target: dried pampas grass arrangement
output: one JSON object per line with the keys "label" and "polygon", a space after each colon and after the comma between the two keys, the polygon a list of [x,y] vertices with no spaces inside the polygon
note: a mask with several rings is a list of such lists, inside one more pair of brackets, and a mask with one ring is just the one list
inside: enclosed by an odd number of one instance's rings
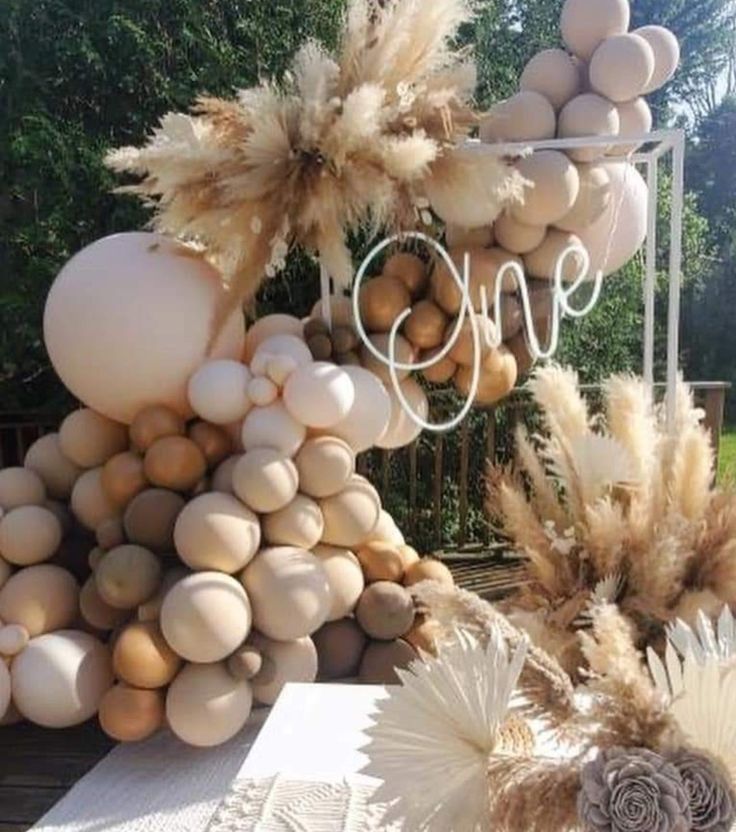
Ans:
{"label": "dried pampas grass arrangement", "polygon": [[511,165],[489,148],[469,155],[461,144],[477,121],[471,103],[477,75],[470,53],[452,48],[459,27],[473,17],[472,0],[349,0],[337,55],[329,55],[319,43],[307,42],[296,55],[290,72],[281,81],[239,91],[235,99],[200,98],[191,114],[169,113],[143,148],[128,147],[111,152],[106,161],[113,170],[138,176],[141,181],[121,189],[156,204],[154,226],[160,231],[200,245],[222,273],[232,306],[253,296],[264,278],[280,271],[291,246],[297,244],[318,255],[325,268],[340,284],[348,285],[353,272],[346,236],[358,227],[401,230],[429,221],[431,200],[442,219],[465,225],[468,219],[480,225],[492,222],[508,199],[520,195],[521,180]]}

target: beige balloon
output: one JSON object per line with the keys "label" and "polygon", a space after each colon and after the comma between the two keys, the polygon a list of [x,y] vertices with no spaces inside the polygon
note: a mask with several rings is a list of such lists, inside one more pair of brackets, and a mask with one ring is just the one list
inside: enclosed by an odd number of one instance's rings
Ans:
{"label": "beige balloon", "polygon": [[551,104],[555,111],[559,111],[565,104],[580,92],[580,75],[574,60],[568,53],[561,49],[548,49],[540,52],[531,59],[523,71],[520,80],[520,90],[525,91],[532,91],[542,95]]}
{"label": "beige balloon", "polygon": [[12,568],[6,560],[0,556],[0,590],[2,588],[10,577],[13,572]]}
{"label": "beige balloon", "polygon": [[0,620],[7,624],[18,624],[23,626],[32,637],[70,626],[77,616],[78,608],[79,587],[72,574],[57,565],[41,564],[22,569],[11,576],[0,590]]}
{"label": "beige balloon", "polygon": [[295,419],[286,408],[281,400],[277,401],[265,407],[256,407],[251,410],[244,420],[242,428],[242,441],[245,450],[267,447],[276,449],[288,456],[293,456],[301,446],[306,436],[306,427]]}
{"label": "beige balloon", "polygon": [[283,401],[286,408],[295,420],[311,429],[325,429],[337,424],[348,414],[355,398],[355,387],[349,374],[341,368],[328,362],[315,362],[299,368],[289,376],[283,390]]}
{"label": "beige balloon", "polygon": [[51,558],[57,550],[62,540],[62,526],[55,514],[46,508],[40,506],[30,505],[16,508],[4,515],[0,522],[0,553],[7,562],[20,566],[26,566],[42,562]]}
{"label": "beige balloon", "polygon": [[184,742],[197,747],[210,747],[222,744],[237,734],[247,721],[252,707],[252,692],[250,682],[233,678],[223,663],[209,664],[191,664],[185,667],[170,686],[166,699],[166,719],[171,730]]}
{"label": "beige balloon", "polygon": [[[619,134],[621,138],[646,135],[650,132],[653,122],[652,111],[643,96],[631,101],[619,103],[617,107],[620,125]],[[616,156],[624,156],[637,151],[643,142],[639,141],[629,144],[623,144],[612,146],[609,151],[609,155]]]}
{"label": "beige balloon", "polygon": [[176,520],[186,504],[182,496],[166,489],[149,488],[136,495],[127,506],[123,519],[124,530],[129,542],[137,544],[153,551],[162,553],[171,552],[174,548],[174,531]]}
{"label": "beige balloon", "polygon": [[85,722],[96,713],[103,694],[114,684],[108,648],[93,636],[86,633],[69,630],[61,630],[34,638],[20,655],[13,661],[11,672],[13,701],[24,717],[41,726],[52,728],[65,728]]}
{"label": "beige balloon", "polygon": [[[391,417],[386,431],[376,443],[377,447],[390,450],[406,446],[415,440],[421,432],[421,427],[408,414],[404,408],[394,390],[390,388],[388,392],[391,402]],[[423,389],[415,379],[410,377],[404,380],[401,384],[402,392],[413,413],[427,421],[429,413],[429,402]],[[359,540],[345,545],[357,545],[363,541]]]}
{"label": "beige balloon", "polygon": [[655,63],[654,71],[650,80],[642,92],[643,95],[656,91],[665,85],[674,75],[680,62],[680,45],[675,35],[665,27],[654,25],[649,25],[637,29],[632,33],[645,39],[653,51]]}
{"label": "beige balloon", "polygon": [[498,219],[494,227],[496,237],[500,245],[512,253],[521,255],[527,253],[540,245],[544,238],[546,231],[545,226],[531,226],[519,222],[508,213],[504,213]]}
{"label": "beige balloon", "polygon": [[580,181],[580,190],[574,205],[568,214],[555,224],[559,229],[573,233],[578,233],[580,229],[589,227],[599,219],[610,205],[611,199],[611,179],[607,169],[602,164],[578,164],[578,170]]}
{"label": "beige balloon", "polygon": [[654,51],[646,39],[635,34],[629,33],[609,37],[597,48],[591,59],[589,71],[591,86],[595,91],[616,103],[630,101],[643,94],[651,80],[655,69]]}
{"label": "beige balloon", "polygon": [[511,208],[511,214],[517,221],[529,225],[544,226],[552,224],[566,215],[574,204],[580,187],[577,169],[565,154],[552,150],[541,150],[519,161],[517,167],[522,177],[532,185],[524,190],[524,204],[514,204]]}
{"label": "beige balloon", "polygon": [[211,486],[213,491],[234,495],[232,480],[232,475],[235,467],[243,454],[235,454],[230,456],[218,465],[213,474]]}
{"label": "beige balloon", "polygon": [[345,440],[356,454],[372,448],[385,431],[390,417],[390,401],[384,385],[375,374],[361,366],[344,366],[344,370],[350,377],[356,390],[353,404],[344,418],[339,422],[328,429],[328,433],[332,436]]}
{"label": "beige balloon", "polygon": [[35,472],[43,480],[49,497],[61,500],[68,500],[75,482],[82,470],[70,460],[66,458],[62,452],[58,433],[50,433],[41,437],[30,446],[24,460],[24,467]]}
{"label": "beige balloon", "polygon": [[325,543],[350,548],[360,545],[370,538],[380,519],[381,502],[377,492],[365,479],[353,475],[342,491],[321,501],[321,505],[325,524],[323,539]]}
{"label": "beige balloon", "polygon": [[370,637],[388,641],[400,637],[410,629],[413,623],[415,614],[414,603],[410,593],[401,585],[386,581],[379,581],[368,586],[363,593],[356,609],[356,618],[361,627]]}
{"label": "beige balloon", "polygon": [[[361,346],[360,357],[363,367],[375,375],[385,384],[391,384],[389,366],[372,354],[365,344]],[[396,364],[409,365],[416,362],[416,351],[409,341],[398,333],[395,339],[395,348],[394,355]],[[389,358],[389,334],[381,333],[369,335],[369,339],[380,355]],[[405,379],[409,374],[411,370],[397,369],[396,373],[399,380]]]}
{"label": "beige balloon", "polygon": [[255,557],[240,576],[252,604],[254,627],[270,638],[281,641],[291,641],[313,633],[326,621],[329,616],[332,600],[329,583],[324,567],[312,553],[297,547],[275,547],[264,549]]}
{"label": "beige balloon", "polygon": [[[620,125],[619,113],[615,105],[603,96],[592,93],[584,93],[571,100],[560,113],[558,135],[562,138],[597,137],[615,136],[619,133]],[[567,154],[574,160],[580,162],[591,162],[601,158],[609,149],[611,145],[570,149]]]}
{"label": "beige balloon", "polygon": [[111,606],[121,609],[133,609],[146,601],[154,595],[160,584],[162,576],[162,569],[160,561],[152,552],[138,545],[125,544],[112,549],[103,556],[95,570],[95,578],[97,589],[102,599]]}
{"label": "beige balloon", "polygon": [[303,338],[303,324],[299,319],[293,316],[284,314],[271,314],[258,319],[246,332],[243,358],[245,363],[249,364],[258,348],[262,342],[274,335],[293,335],[299,338]]}
{"label": "beige balloon", "polygon": [[370,540],[382,541],[400,546],[405,544],[405,538],[392,516],[386,510],[381,509],[379,520],[371,535]]}
{"label": "beige balloon", "polygon": [[262,531],[264,540],[271,546],[294,546],[309,550],[316,546],[322,536],[324,529],[324,521],[320,507],[314,500],[302,494],[297,494],[289,504],[280,510],[265,516],[261,518]]}
{"label": "beige balloon", "polygon": [[129,611],[113,607],[100,596],[94,575],[91,575],[84,584],[79,595],[79,606],[81,615],[85,622],[95,629],[103,632],[113,630],[122,624],[129,616]]}
{"label": "beige balloon", "polygon": [[[329,307],[331,311],[331,320],[333,327],[344,326],[350,327],[354,324],[352,299],[348,297],[332,295],[329,299]],[[324,320],[323,309],[323,303],[320,298],[313,306],[311,312],[311,317]]]}
{"label": "beige balloon", "polygon": [[345,548],[322,544],[314,547],[313,553],[319,559],[326,573],[332,601],[327,621],[333,621],[346,617],[352,613],[363,591],[365,584],[361,563],[353,552]]}
{"label": "beige balloon", "polygon": [[21,467],[11,467],[0,470],[0,509],[6,512],[25,505],[42,505],[46,499],[46,488],[42,479],[35,471]]}
{"label": "beige balloon", "polygon": [[449,224],[445,230],[445,236],[446,248],[450,249],[477,248],[484,248],[492,246],[495,241],[492,224],[487,226],[475,229],[469,229]]}
{"label": "beige balloon", "polygon": [[170,646],[177,654],[188,661],[200,663],[216,662],[225,658],[244,642],[250,631],[253,618],[250,600],[240,583],[230,576],[215,572],[200,572],[188,576],[176,583],[165,596],[161,610],[160,624],[162,633]]}
{"label": "beige balloon", "polygon": [[568,48],[578,57],[584,60],[589,60],[601,42],[610,36],[624,33],[628,30],[630,19],[630,9],[628,0],[566,0],[563,6],[561,16],[561,28],[563,39]]}
{"label": "beige balloon", "polygon": [[318,658],[315,646],[311,638],[307,636],[288,642],[281,642],[268,639],[259,636],[255,641],[263,656],[263,669],[251,682],[254,696],[259,703],[266,705],[273,705],[287,683],[310,683],[315,681],[318,668]]}
{"label": "beige balloon", "polygon": [[102,485],[102,467],[85,471],[77,480],[72,491],[70,504],[74,515],[81,524],[92,532],[104,522],[120,516],[120,509],[108,499]]}
{"label": "beige balloon", "polygon": [[62,423],[59,430],[60,448],[65,457],[80,468],[93,468],[103,465],[111,457],[128,448],[128,430],[126,426],[112,420],[89,408],[83,408],[69,414]]}
{"label": "beige balloon", "polygon": [[174,542],[180,558],[191,568],[197,570],[217,570],[231,574],[246,566],[256,553],[260,544],[260,526],[257,516],[233,496],[216,492],[212,492],[197,497],[186,505],[177,519],[174,531]]}
{"label": "beige balloon", "polygon": [[[540,246],[525,256],[524,260],[527,273],[534,278],[541,279],[553,280],[557,265],[561,260],[562,255],[571,247],[583,248],[579,236],[554,228],[548,230],[544,240]],[[583,274],[584,263],[582,254],[572,252],[562,262],[562,277],[564,281],[573,281]]]}
{"label": "beige balloon", "polygon": [[299,485],[299,478],[296,465],[290,458],[279,451],[269,448],[261,448],[247,451],[238,462],[232,473],[232,481],[234,492],[249,508],[258,513],[275,512],[285,507],[295,498]]}
{"label": "beige balloon", "polygon": [[556,116],[552,105],[546,97],[538,92],[527,89],[493,106],[488,114],[480,121],[480,140],[485,143],[506,142],[539,141],[554,138],[556,130]]}
{"label": "beige balloon", "polygon": [[322,498],[336,494],[344,488],[355,471],[355,454],[345,441],[331,436],[319,436],[306,441],[295,458],[300,490],[311,497]]}
{"label": "beige balloon", "polygon": [[[136,231],[104,238],[83,249],[68,262],[54,282],[48,296],[44,316],[44,340],[52,362],[63,383],[80,401],[109,417],[128,424],[143,407],[154,403],[167,405],[188,417],[187,384],[189,377],[203,363],[211,337],[212,320],[224,294],[220,275],[201,257],[169,237]],[[244,329],[242,312],[238,307],[225,322],[208,358],[239,358],[243,349]]]}

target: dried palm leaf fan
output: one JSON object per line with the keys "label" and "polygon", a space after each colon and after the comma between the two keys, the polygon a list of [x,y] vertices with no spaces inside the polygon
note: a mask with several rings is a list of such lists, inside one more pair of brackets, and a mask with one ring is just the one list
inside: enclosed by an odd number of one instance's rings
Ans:
{"label": "dried palm leaf fan", "polygon": [[200,97],[192,115],[169,113],[143,147],[114,150],[106,160],[111,169],[141,176],[139,183],[119,189],[156,202],[155,229],[199,245],[222,274],[228,293],[228,309],[254,296],[264,278],[282,269],[291,245],[299,245],[318,255],[322,264],[337,282],[347,286],[354,272],[345,236],[358,227],[405,229],[415,226],[429,197],[444,205],[455,200],[461,210],[463,192],[471,189],[474,214],[481,198],[485,223],[494,220],[507,197],[519,195],[520,179],[511,166],[489,149],[477,153],[476,164],[468,165],[468,149],[460,144],[477,121],[470,102],[476,79],[474,62],[466,50],[454,51],[452,44],[460,26],[472,18],[472,0],[350,0],[337,54],[330,57],[318,43],[308,42],[297,53],[291,69],[279,84],[271,83],[240,91],[234,100]]}

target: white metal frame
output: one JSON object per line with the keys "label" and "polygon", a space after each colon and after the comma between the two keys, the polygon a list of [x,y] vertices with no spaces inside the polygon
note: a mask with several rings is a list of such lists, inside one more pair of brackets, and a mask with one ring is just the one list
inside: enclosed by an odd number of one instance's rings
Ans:
{"label": "white metal frame", "polygon": [[[673,426],[675,411],[675,392],[679,369],[679,329],[681,298],[685,136],[682,130],[668,129],[625,138],[618,136],[587,137],[485,146],[489,152],[512,156],[543,149],[565,150],[604,147],[644,147],[620,156],[605,156],[605,163],[631,163],[644,167],[649,192],[645,254],[643,361],[643,377],[647,383],[654,385],[654,349],[657,260],[657,223],[659,212],[659,166],[662,159],[671,154],[672,158],[666,380],[668,421]],[[589,256],[584,250],[569,249],[562,254],[554,273],[553,336],[547,348],[541,348],[534,333],[527,298],[525,275],[514,263],[504,266],[517,281],[527,321],[527,330],[532,332],[530,348],[535,357],[550,358],[556,348],[559,317],[582,317],[592,309],[598,297],[602,277],[598,274],[590,301],[581,309],[574,309],[569,302],[589,270]],[[395,335],[410,310],[405,310],[394,323],[389,339],[389,356],[383,356],[370,342],[360,319],[358,294],[362,280],[375,256],[400,237],[396,236],[382,241],[371,251],[360,266],[353,289],[353,307],[359,336],[370,351],[388,366],[397,397],[408,414],[422,428],[438,432],[456,427],[469,412],[477,389],[480,360],[479,330],[470,317],[476,356],[471,391],[466,404],[454,419],[440,425],[430,424],[411,409],[401,390],[396,370],[408,369],[395,361]],[[463,304],[454,335],[446,349],[435,360],[440,360],[448,352],[459,332],[462,317],[472,309],[468,286],[467,257],[464,275],[459,275],[446,251],[438,244],[419,232],[407,236],[417,237],[434,246],[445,260],[463,296]],[[567,257],[574,252],[583,256],[585,264],[579,279],[566,288],[562,281],[562,267]],[[321,271],[321,285],[323,317],[330,324],[330,278],[324,267]],[[483,309],[487,312],[488,300],[481,290]],[[413,365],[413,369],[421,369],[434,362],[426,362],[421,365]],[[504,280],[498,279],[497,295]]]}

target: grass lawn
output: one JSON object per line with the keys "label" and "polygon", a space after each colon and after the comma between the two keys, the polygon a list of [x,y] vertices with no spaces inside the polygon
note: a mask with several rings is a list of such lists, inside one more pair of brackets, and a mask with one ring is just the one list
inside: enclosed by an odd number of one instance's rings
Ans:
{"label": "grass lawn", "polygon": [[719,477],[729,476],[736,481],[736,427],[726,427],[722,436],[720,449],[719,468]]}

